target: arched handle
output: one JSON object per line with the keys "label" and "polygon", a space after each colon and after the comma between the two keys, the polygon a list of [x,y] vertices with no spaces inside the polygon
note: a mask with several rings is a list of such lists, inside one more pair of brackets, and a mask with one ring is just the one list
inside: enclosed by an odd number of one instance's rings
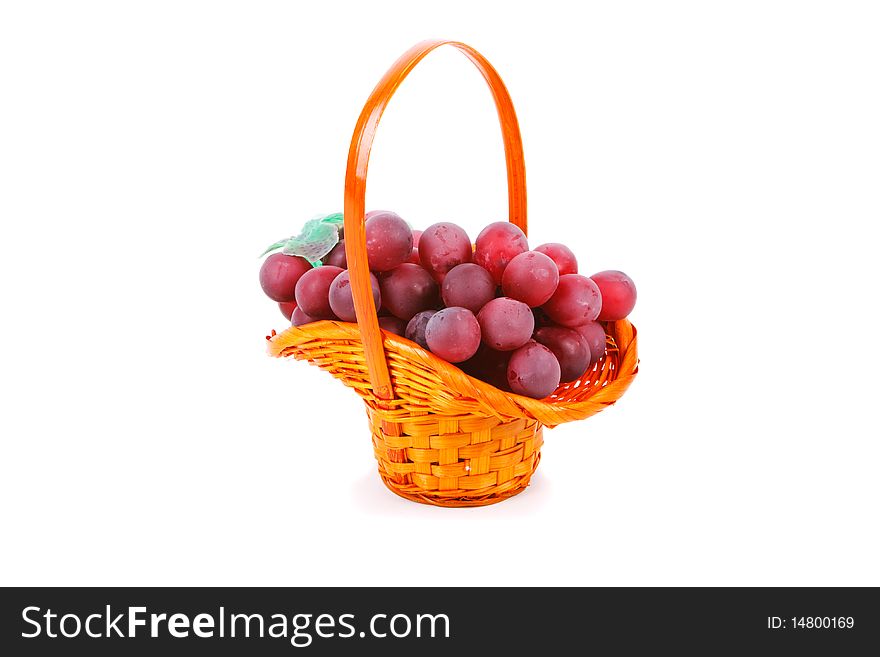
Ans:
{"label": "arched handle", "polygon": [[372,92],[359,117],[352,139],[348,158],[345,183],[344,214],[345,246],[355,310],[362,339],[367,367],[374,394],[381,399],[392,399],[393,393],[369,279],[364,225],[366,181],[370,152],[379,121],[389,101],[404,79],[423,58],[434,49],[445,44],[455,47],[471,60],[483,76],[491,90],[497,109],[504,141],[508,180],[509,220],[527,233],[525,168],[521,138],[517,118],[508,92],[501,78],[492,66],[480,53],[463,43],[447,40],[427,40],[417,44],[402,55],[386,73]]}

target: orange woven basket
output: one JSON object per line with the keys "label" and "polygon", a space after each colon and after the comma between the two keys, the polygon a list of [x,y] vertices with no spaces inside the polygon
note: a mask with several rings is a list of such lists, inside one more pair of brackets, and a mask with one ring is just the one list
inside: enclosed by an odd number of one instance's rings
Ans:
{"label": "orange woven basket", "polygon": [[638,372],[636,329],[626,320],[606,323],[607,355],[577,381],[564,384],[546,399],[537,400],[509,393],[473,378],[410,341],[380,329],[369,282],[364,226],[366,179],[371,146],[382,113],[402,81],[427,54],[444,43],[459,49],[474,63],[490,87],[498,112],[504,141],[508,180],[509,220],[527,233],[525,170],[519,126],[509,94],[497,72],[481,54],[461,42],[432,40],[418,43],[399,58],[374,89],[359,118],[352,139],[346,171],[344,210],[345,247],[358,323],[321,321],[290,328],[269,338],[269,354],[278,357],[290,356],[312,362],[349,386],[365,401],[380,476],[391,492],[420,503],[451,507],[481,506],[499,502],[524,490],[539,462],[544,428],[586,418],[619,400]]}

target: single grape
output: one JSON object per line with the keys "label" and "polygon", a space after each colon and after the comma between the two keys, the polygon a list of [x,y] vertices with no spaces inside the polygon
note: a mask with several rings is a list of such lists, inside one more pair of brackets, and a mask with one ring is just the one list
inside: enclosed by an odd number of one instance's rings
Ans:
{"label": "single grape", "polygon": [[[351,287],[350,274],[348,270],[342,270],[335,278],[330,287],[328,296],[331,309],[336,316],[343,321],[356,322],[356,316]],[[381,305],[381,297],[379,283],[375,276],[370,272],[370,281],[374,303],[377,310]]]}
{"label": "single grape", "polygon": [[538,307],[548,301],[555,291],[559,280],[559,273],[555,262],[547,255],[534,251],[527,251],[516,256],[509,262],[502,275],[502,288],[506,296],[519,300],[531,307]]}
{"label": "single grape", "polygon": [[406,325],[404,334],[406,338],[418,344],[425,349],[429,349],[425,338],[425,330],[430,319],[437,311],[432,309],[428,309],[415,314]]}
{"label": "single grape", "polygon": [[557,266],[560,276],[568,274],[574,274],[578,273],[578,267],[577,260],[573,252],[569,248],[562,244],[558,243],[548,243],[537,246],[534,250],[550,257]]}
{"label": "single grape", "polygon": [[464,307],[476,313],[487,303],[495,297],[496,287],[490,273],[480,266],[473,263],[463,263],[450,270],[443,281],[441,288],[441,294],[443,302],[447,307]]}
{"label": "single grape", "polygon": [[591,354],[591,365],[595,364],[605,356],[606,350],[606,335],[604,327],[595,320],[573,328],[584,338]]}
{"label": "single grape", "polygon": [[515,256],[528,251],[528,243],[525,235],[520,228],[510,222],[495,222],[485,227],[477,237],[472,261],[489,271],[496,283],[501,285],[503,272],[507,265]]}
{"label": "single grape", "polygon": [[406,222],[398,215],[389,211],[372,211],[366,215],[365,227],[367,256],[370,270],[377,271],[389,271],[401,264],[408,261],[413,247],[412,231]]}
{"label": "single grape", "polygon": [[420,266],[410,263],[404,263],[380,277],[381,296],[385,307],[394,315],[403,320],[410,320],[417,312],[433,307],[438,301],[438,291],[437,284],[428,272]]}
{"label": "single grape", "polygon": [[591,278],[596,284],[601,292],[602,304],[598,319],[604,321],[613,321],[625,319],[635,306],[637,294],[636,288],[631,278],[621,271],[609,270],[594,274]]}
{"label": "single grape", "polygon": [[568,274],[560,277],[556,292],[543,306],[544,311],[554,322],[567,327],[574,327],[596,319],[599,314],[602,303],[602,298],[598,286],[590,279],[584,276],[576,274]]}
{"label": "single grape", "polygon": [[343,271],[341,268],[329,265],[324,266],[316,267],[305,273],[298,281],[296,287],[296,301],[298,306],[306,314],[314,319],[336,319],[329,302],[329,289],[334,280]]}
{"label": "single grape", "polygon": [[450,363],[458,363],[466,360],[475,354],[480,344],[481,336],[480,326],[473,313],[465,308],[454,307],[444,309],[437,312],[429,319],[425,329],[425,340],[431,352]]}
{"label": "single grape", "polygon": [[295,289],[298,281],[304,274],[312,269],[311,263],[299,256],[291,256],[280,253],[273,253],[262,264],[259,275],[260,283],[264,293],[276,302],[289,302],[295,300]]}
{"label": "single grape", "polygon": [[291,318],[292,326],[298,326],[316,321],[316,319],[307,315],[303,312],[301,308],[296,307],[293,312]]}
{"label": "single grape", "polygon": [[345,240],[341,239],[326,256],[322,260],[323,264],[328,265],[336,266],[347,270],[347,258],[345,250]]}
{"label": "single grape", "polygon": [[569,382],[577,380],[586,372],[591,360],[591,351],[585,339],[575,330],[561,327],[542,327],[535,332],[534,337],[537,342],[549,348],[554,354],[559,362],[561,382]]}
{"label": "single grape", "polygon": [[492,300],[485,304],[477,316],[481,329],[483,340],[488,347],[500,351],[510,351],[518,348],[525,344],[531,337],[534,330],[534,317],[530,308],[524,303],[505,297],[501,297]]}
{"label": "single grape", "polygon": [[507,370],[511,352],[502,352],[491,349],[484,344],[481,344],[474,356],[460,364],[460,368],[468,375],[481,380],[501,390],[511,391],[507,380]]}
{"label": "single grape", "polygon": [[507,377],[511,390],[515,393],[537,399],[542,399],[548,397],[560,384],[560,365],[552,351],[545,346],[534,341],[530,341],[512,353],[508,364]]}
{"label": "single grape", "polygon": [[413,244],[414,248],[418,248],[419,246],[421,236],[424,232],[420,230],[414,230],[412,231],[413,237]]}
{"label": "single grape", "polygon": [[404,336],[407,324],[407,323],[400,319],[392,316],[387,316],[385,317],[379,317],[378,320],[379,326],[383,329],[399,336]]}
{"label": "single grape", "polygon": [[297,307],[295,301],[290,302],[280,302],[279,307],[283,316],[288,320],[291,320],[292,314],[296,307]]}
{"label": "single grape", "polygon": [[410,258],[409,258],[408,262],[414,264],[421,265],[420,255],[418,248],[414,247],[411,252]]}
{"label": "single grape", "polygon": [[419,252],[422,266],[429,271],[438,283],[442,283],[448,271],[460,264],[470,262],[472,258],[472,248],[470,239],[465,231],[455,224],[447,222],[440,222],[432,225],[425,229],[421,236],[419,244]]}

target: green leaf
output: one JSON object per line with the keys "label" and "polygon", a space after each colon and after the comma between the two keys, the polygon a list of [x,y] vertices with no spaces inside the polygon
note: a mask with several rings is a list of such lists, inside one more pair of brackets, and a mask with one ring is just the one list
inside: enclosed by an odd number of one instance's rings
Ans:
{"label": "green leaf", "polygon": [[339,230],[345,221],[342,213],[335,213],[307,221],[297,235],[275,243],[263,252],[260,257],[280,248],[285,255],[300,256],[310,261],[315,266],[324,256],[328,254],[339,241]]}

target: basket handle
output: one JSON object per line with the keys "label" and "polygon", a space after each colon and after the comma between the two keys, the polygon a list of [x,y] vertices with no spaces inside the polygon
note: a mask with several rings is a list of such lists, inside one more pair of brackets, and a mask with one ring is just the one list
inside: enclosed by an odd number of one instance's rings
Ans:
{"label": "basket handle", "polygon": [[369,278],[364,227],[366,180],[371,148],[379,121],[389,101],[404,79],[421,60],[434,49],[445,44],[455,47],[471,60],[483,76],[491,90],[497,109],[504,142],[508,182],[509,220],[527,233],[525,171],[522,145],[518,122],[509,94],[501,78],[489,62],[478,52],[466,44],[449,40],[426,40],[415,45],[402,55],[386,73],[374,89],[361,112],[353,134],[346,168],[344,210],[345,247],[357,320],[362,339],[368,372],[374,395],[381,399],[392,399],[393,392]]}

